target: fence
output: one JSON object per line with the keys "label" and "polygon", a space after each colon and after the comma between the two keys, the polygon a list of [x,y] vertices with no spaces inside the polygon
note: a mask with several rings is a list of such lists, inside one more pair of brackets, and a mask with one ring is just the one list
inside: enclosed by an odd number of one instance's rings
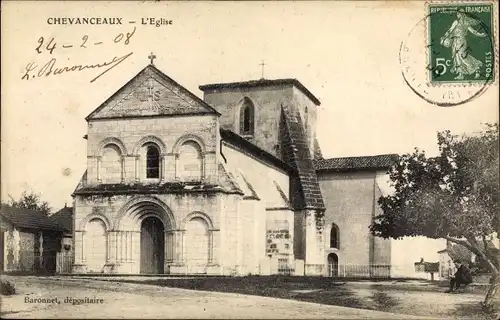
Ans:
{"label": "fence", "polygon": [[328,277],[338,277],[361,278],[391,278],[391,265],[340,265],[330,264],[328,267]]}
{"label": "fence", "polygon": [[22,250],[15,255],[12,253],[5,254],[4,271],[10,273],[33,274],[45,274],[66,273],[70,273],[73,265],[73,257],[70,251],[63,252],[49,251],[45,251],[41,253],[32,251]]}
{"label": "fence", "polygon": [[63,274],[72,272],[73,264],[74,261],[73,258],[72,252],[68,251],[64,251],[66,252],[61,252],[57,254],[57,265],[56,269],[57,273],[61,273]]}

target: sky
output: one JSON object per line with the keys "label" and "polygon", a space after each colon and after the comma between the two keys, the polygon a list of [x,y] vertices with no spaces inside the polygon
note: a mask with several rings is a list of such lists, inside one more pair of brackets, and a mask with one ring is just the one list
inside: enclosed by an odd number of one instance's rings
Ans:
{"label": "sky", "polygon": [[[148,64],[150,51],[156,54],[155,66],[199,97],[203,97],[197,86],[208,83],[253,80],[261,78],[261,60],[265,61],[264,77],[268,79],[296,78],[319,98],[317,134],[325,158],[411,152],[415,146],[424,149],[431,154],[436,152],[436,132],[442,130],[464,133],[478,131],[484,123],[498,122],[498,82],[482,95],[465,104],[445,108],[430,104],[415,94],[403,80],[399,56],[400,44],[425,15],[424,1],[408,2],[379,1],[369,2],[193,2],[57,2],[2,2],[1,101],[1,132],[2,138],[1,195],[3,201],[10,195],[16,198],[25,190],[37,192],[55,209],[71,203],[71,195],[86,167],[86,122],[84,118]],[[27,64],[34,63],[41,67],[55,57],[58,66],[102,63],[133,52],[127,59],[91,83],[101,70],[87,70],[22,80]],[[118,17],[123,19],[123,25],[48,25],[47,18]],[[164,26],[142,25],[142,18],[173,20],[171,25]],[[119,42],[119,34],[130,33],[135,30],[125,45],[126,35]],[[424,57],[427,49],[423,46],[416,54]]]}

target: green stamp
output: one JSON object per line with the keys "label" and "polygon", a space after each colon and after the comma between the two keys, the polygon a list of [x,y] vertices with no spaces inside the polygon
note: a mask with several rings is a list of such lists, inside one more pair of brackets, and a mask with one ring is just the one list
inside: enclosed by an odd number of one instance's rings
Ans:
{"label": "green stamp", "polygon": [[429,77],[431,84],[458,83],[456,84],[485,83],[495,80],[495,70],[494,19],[494,8],[492,3],[455,3],[451,4],[428,4],[428,37]]}

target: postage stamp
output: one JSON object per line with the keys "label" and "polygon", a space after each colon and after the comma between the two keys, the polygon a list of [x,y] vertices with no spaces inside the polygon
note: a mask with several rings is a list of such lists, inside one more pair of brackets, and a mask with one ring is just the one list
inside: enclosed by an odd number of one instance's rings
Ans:
{"label": "postage stamp", "polygon": [[462,83],[481,85],[495,79],[495,64],[494,25],[494,8],[493,3],[456,3],[440,4],[432,3],[428,4],[428,26],[427,31],[428,35],[429,80],[431,84]]}
{"label": "postage stamp", "polygon": [[401,42],[399,56],[402,76],[408,87],[418,96],[427,102],[436,106],[447,107],[462,105],[482,96],[494,84],[498,83],[498,50],[496,45],[498,37],[497,23],[498,7],[497,2],[454,1],[431,1],[422,4],[422,17],[409,31]]}

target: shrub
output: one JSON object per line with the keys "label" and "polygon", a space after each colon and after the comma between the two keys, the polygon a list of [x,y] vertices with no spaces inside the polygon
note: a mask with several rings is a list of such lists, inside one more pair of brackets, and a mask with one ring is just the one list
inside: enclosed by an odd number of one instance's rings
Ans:
{"label": "shrub", "polygon": [[0,294],[3,295],[12,295],[16,293],[15,285],[9,281],[7,280],[0,280]]}

